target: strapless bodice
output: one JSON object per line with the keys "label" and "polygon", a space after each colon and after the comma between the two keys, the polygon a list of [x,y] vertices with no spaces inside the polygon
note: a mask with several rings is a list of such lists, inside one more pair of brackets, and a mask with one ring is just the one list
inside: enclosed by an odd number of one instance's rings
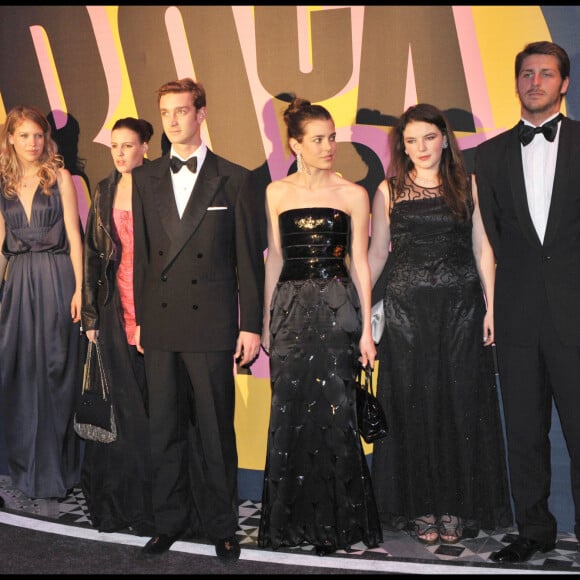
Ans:
{"label": "strapless bodice", "polygon": [[281,236],[282,253],[284,261],[283,267],[280,277],[280,281],[318,278],[328,279],[334,277],[344,277],[348,275],[345,260],[350,244],[350,216],[341,210],[325,207],[316,208],[300,208],[285,211],[279,215],[279,225]]}

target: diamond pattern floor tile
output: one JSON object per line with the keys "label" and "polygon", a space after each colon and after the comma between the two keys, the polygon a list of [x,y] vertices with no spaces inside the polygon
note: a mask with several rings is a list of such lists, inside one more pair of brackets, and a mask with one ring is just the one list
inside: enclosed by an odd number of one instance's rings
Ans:
{"label": "diamond pattern floor tile", "polygon": [[[489,556],[517,537],[517,531],[513,529],[504,529],[488,532],[481,531],[477,537],[466,539],[454,545],[438,544],[429,546],[421,544],[405,532],[384,531],[384,541],[382,545],[370,550],[362,543],[355,544],[350,549],[337,552],[337,557],[361,557],[367,559],[391,559],[403,561],[419,561],[423,562],[436,561],[461,565],[473,564],[493,566]],[[0,494],[5,500],[7,510],[57,520],[62,523],[82,527],[91,527],[90,516],[87,509],[85,499],[80,488],[74,488],[71,494],[62,500],[32,500],[11,486],[10,477],[0,475]],[[537,553],[525,564],[520,565],[517,569],[528,570],[563,571],[580,572],[580,558],[579,545],[573,533],[561,533],[558,538],[555,550],[544,554]],[[239,520],[240,528],[237,534],[241,544],[246,548],[258,548],[257,541],[261,506],[259,502],[242,500],[239,507]],[[280,552],[313,554],[313,546],[302,546],[297,548],[280,549]]]}

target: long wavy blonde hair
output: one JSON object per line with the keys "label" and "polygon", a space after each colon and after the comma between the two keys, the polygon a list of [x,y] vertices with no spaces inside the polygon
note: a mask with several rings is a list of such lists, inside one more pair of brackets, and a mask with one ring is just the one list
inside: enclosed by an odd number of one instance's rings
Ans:
{"label": "long wavy blonde hair", "polygon": [[40,127],[44,135],[44,146],[39,161],[38,175],[43,194],[50,196],[53,187],[57,181],[58,170],[64,167],[64,160],[58,153],[57,146],[51,136],[51,127],[47,119],[40,110],[33,106],[19,105],[10,110],[7,115],[5,123],[0,134],[0,182],[2,189],[2,194],[7,198],[14,198],[18,196],[18,186],[23,176],[23,170],[14,148],[9,139],[23,122],[27,120],[32,121]]}

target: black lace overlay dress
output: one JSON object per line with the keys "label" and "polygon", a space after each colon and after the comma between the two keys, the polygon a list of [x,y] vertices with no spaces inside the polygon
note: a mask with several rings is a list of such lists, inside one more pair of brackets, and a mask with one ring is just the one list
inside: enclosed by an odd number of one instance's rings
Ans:
{"label": "black lace overlay dress", "polygon": [[387,277],[385,298],[386,328],[378,348],[379,365],[378,396],[387,414],[390,436],[373,444],[372,475],[381,520],[387,527],[402,529],[411,520],[428,514],[461,516],[466,522],[465,536],[477,535],[479,528],[490,529],[511,525],[512,521],[503,437],[491,347],[483,347],[484,297],[472,250],[472,223],[455,221],[437,189],[424,189],[411,183],[400,196],[391,200],[391,251],[386,264]]}
{"label": "black lace overlay dress", "polygon": [[354,384],[361,327],[358,295],[346,268],[345,259],[350,243],[350,218],[345,212],[329,208],[305,208],[283,212],[279,218],[284,264],[271,304],[270,341],[270,371],[272,395],[262,506],[258,543],[262,547],[280,548],[304,544],[343,549],[362,540],[368,547],[376,547],[382,540],[382,530],[373,494],[369,471],[357,429]]}

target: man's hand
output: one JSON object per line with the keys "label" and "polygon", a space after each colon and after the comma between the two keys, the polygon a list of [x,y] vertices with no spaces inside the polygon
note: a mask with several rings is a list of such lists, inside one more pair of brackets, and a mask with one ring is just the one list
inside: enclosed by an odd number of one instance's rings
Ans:
{"label": "man's hand", "polygon": [[252,333],[245,331],[241,331],[238,337],[236,345],[236,350],[234,356],[236,362],[241,366],[248,366],[258,357],[260,350],[260,335],[256,333]]}

